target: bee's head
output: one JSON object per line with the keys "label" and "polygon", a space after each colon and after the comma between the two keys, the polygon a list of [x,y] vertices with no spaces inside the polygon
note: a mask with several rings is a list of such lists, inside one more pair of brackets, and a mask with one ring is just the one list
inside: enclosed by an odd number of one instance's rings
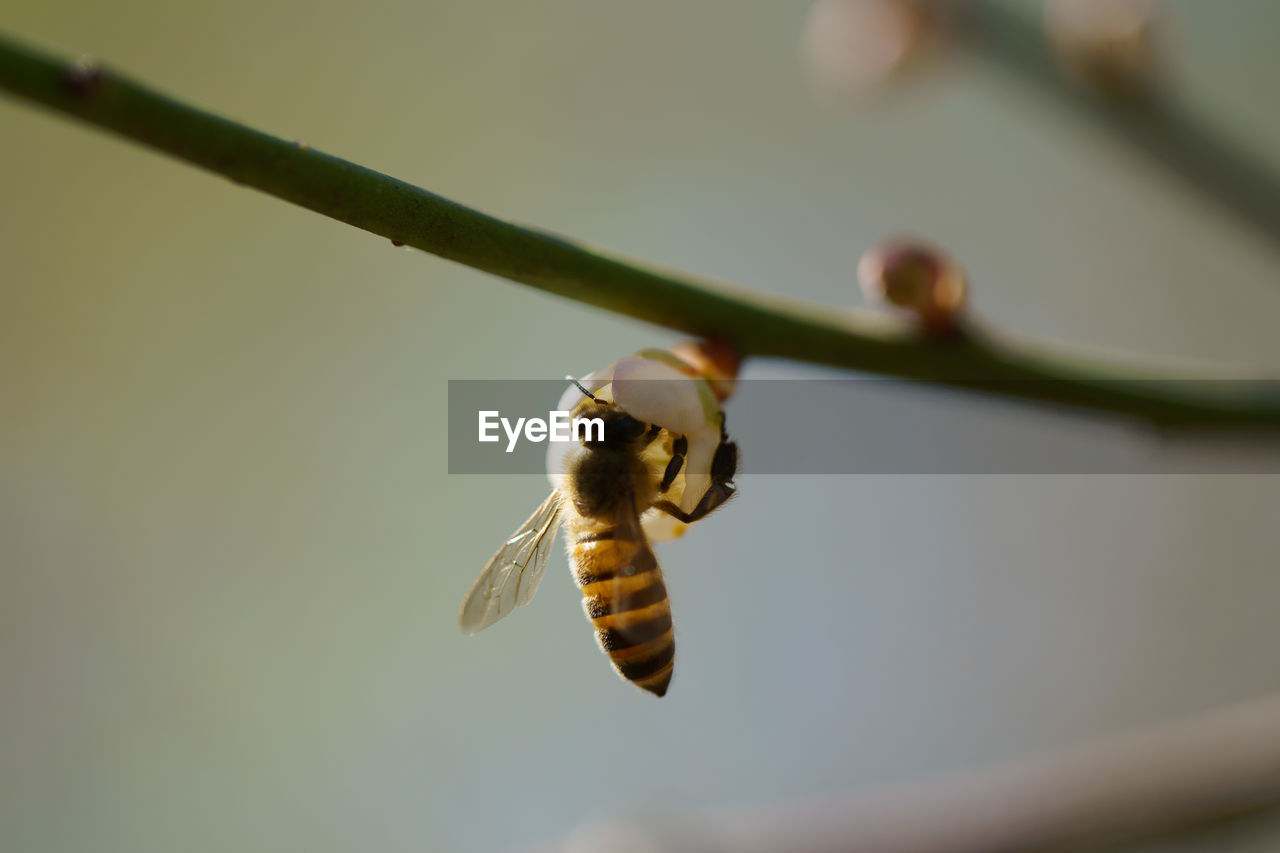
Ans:
{"label": "bee's head", "polygon": [[590,428],[583,431],[582,444],[587,447],[596,448],[621,448],[636,443],[648,429],[648,425],[629,414],[614,403],[594,400],[580,406],[575,413],[576,418],[599,420],[603,425],[603,430]]}
{"label": "bee's head", "polygon": [[603,429],[586,429],[582,434],[581,442],[586,448],[623,448],[638,441],[649,430],[649,425],[630,415],[615,402],[598,397],[572,377],[566,377],[581,391],[585,398],[574,410],[574,418],[599,421]]}

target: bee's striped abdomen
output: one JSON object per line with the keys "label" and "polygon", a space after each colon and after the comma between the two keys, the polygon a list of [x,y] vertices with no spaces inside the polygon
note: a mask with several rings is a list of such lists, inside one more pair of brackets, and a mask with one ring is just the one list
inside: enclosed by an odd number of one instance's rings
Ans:
{"label": "bee's striped abdomen", "polygon": [[643,539],[617,538],[617,530],[599,530],[579,535],[571,549],[575,578],[584,595],[584,608],[596,631],[598,641],[621,676],[657,696],[665,695],[673,670],[675,649],[670,607],[663,578],[653,553]]}

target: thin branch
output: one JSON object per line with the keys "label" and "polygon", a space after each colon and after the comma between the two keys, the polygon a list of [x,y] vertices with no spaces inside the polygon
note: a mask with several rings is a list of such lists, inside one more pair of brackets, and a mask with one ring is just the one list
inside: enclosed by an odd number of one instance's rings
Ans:
{"label": "thin branch", "polygon": [[644,822],[623,820],[588,823],[564,843],[538,848],[543,853],[566,849],[599,853],[626,850],[758,853],[783,850],[793,853],[1021,853],[1091,849],[1104,845],[1199,833],[1209,827],[1264,815],[1274,817],[1280,804],[1280,695],[1049,754],[917,784],[831,796],[816,800],[743,809],[721,809]]}
{"label": "thin branch", "polygon": [[1271,382],[1178,382],[1159,379],[1245,379],[1225,373],[1188,377],[1187,372],[1159,371],[1066,355],[1049,346],[976,329],[951,341],[928,341],[911,328],[870,313],[798,301],[624,259],[548,233],[493,217],[364,167],[202,111],[94,64],[61,60],[0,36],[0,89],[278,197],[402,244],[558,295],[697,336],[723,338],[745,356],[771,356],[965,388],[1020,399],[1065,405],[1172,426],[1280,427],[1280,396]]}
{"label": "thin branch", "polygon": [[1217,130],[1173,91],[1153,92],[1144,97],[1109,100],[1068,79],[1057,64],[1043,26],[1029,19],[1028,13],[1004,0],[974,0],[968,9],[976,55],[1003,70],[1056,105],[1105,132],[1143,160],[1164,168],[1168,175],[1256,231],[1275,249],[1280,251],[1280,179],[1269,165]]}

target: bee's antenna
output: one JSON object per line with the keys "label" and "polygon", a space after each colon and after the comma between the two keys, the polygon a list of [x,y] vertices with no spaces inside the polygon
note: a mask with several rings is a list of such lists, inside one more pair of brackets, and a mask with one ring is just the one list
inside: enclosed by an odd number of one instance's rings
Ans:
{"label": "bee's antenna", "polygon": [[585,396],[595,402],[599,402],[597,398],[590,392],[575,378],[571,376],[566,376],[565,379],[572,382]]}

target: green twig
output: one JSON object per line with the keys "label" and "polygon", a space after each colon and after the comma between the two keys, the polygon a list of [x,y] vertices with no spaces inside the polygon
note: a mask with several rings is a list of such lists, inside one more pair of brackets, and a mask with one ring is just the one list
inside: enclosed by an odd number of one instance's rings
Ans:
{"label": "green twig", "polygon": [[[97,65],[59,60],[0,36],[0,88],[252,187],[394,241],[555,294],[698,336],[723,338],[747,356],[770,356],[973,389],[1014,398],[1067,405],[1166,425],[1280,427],[1280,398],[1270,383],[1153,381],[1151,371],[1065,356],[1028,341],[1012,342],[977,329],[947,342],[928,341],[911,329],[864,312],[801,302],[622,259],[557,236],[492,217],[367,168],[261,132],[179,102]],[[1166,379],[1186,378],[1166,371]]]}
{"label": "green twig", "polygon": [[1219,132],[1170,91],[1154,91],[1140,97],[1109,99],[1066,77],[1056,61],[1044,27],[1005,0],[972,0],[969,13],[976,54],[1074,115],[1105,132],[1147,162],[1163,167],[1167,174],[1258,232],[1275,249],[1280,250],[1280,179],[1267,164]]}

